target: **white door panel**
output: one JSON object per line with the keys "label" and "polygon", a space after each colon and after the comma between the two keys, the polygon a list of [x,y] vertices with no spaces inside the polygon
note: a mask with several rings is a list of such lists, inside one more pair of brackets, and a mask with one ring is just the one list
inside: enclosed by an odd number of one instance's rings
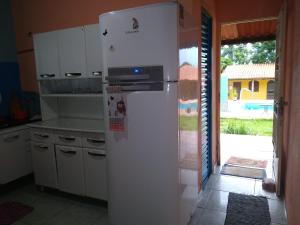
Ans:
{"label": "white door panel", "polygon": [[66,29],[58,31],[59,54],[59,56],[61,67],[61,73],[62,77],[81,77],[86,75],[86,67],[85,46],[85,42],[84,27],[77,27],[75,28]]}
{"label": "white door panel", "polygon": [[[103,59],[104,71],[109,67],[119,67],[155,65],[164,65],[164,80],[178,80],[178,74],[177,69],[178,65],[177,26],[178,22],[177,15],[177,4],[172,3],[161,5],[142,8],[144,10],[133,9],[125,10],[120,13],[110,13],[100,16],[100,24],[102,37]],[[133,29],[134,24],[138,24],[138,29]]]}
{"label": "white door panel", "polygon": [[58,170],[58,183],[59,189],[66,192],[75,194],[84,195],[85,193],[84,182],[83,163],[83,159],[82,148],[73,147],[61,146],[56,145],[57,166]]}
{"label": "white door panel", "polygon": [[86,196],[98,199],[107,200],[108,196],[107,183],[107,171],[106,154],[105,150],[95,149],[83,148],[84,154],[84,165],[85,169],[86,191]]}
{"label": "white door panel", "polygon": [[87,70],[87,76],[92,76],[92,77],[96,76],[100,76],[103,69],[102,66],[102,49],[100,32],[98,24],[95,24],[91,25],[85,26],[85,32],[86,50]]}
{"label": "white door panel", "polygon": [[28,149],[25,142],[26,137],[26,133],[29,130],[21,130],[19,131],[10,133],[0,136],[0,175],[0,184],[4,184],[15,180],[30,173],[30,165],[28,161]]}
{"label": "white door panel", "polygon": [[59,64],[58,43],[58,34],[57,30],[52,32],[42,33],[36,34],[33,36],[34,44],[35,57],[37,73],[37,79],[56,78],[60,76],[59,68]]}
{"label": "white door panel", "polygon": [[[179,182],[178,159],[178,125],[177,120],[178,116],[177,101],[177,84],[164,84],[164,91],[126,92],[124,96],[127,111],[126,126],[126,132],[115,132],[109,131],[106,133],[107,141],[109,192],[109,211],[112,224],[119,225],[154,225],[177,224],[179,212],[178,191]],[[106,103],[108,95],[106,95]],[[107,116],[106,123],[108,123]]]}
{"label": "white door panel", "polygon": [[35,183],[38,185],[55,188],[57,188],[57,177],[56,162],[55,158],[54,145],[52,144],[39,143],[33,142],[31,145],[32,158],[34,174],[35,178]]}

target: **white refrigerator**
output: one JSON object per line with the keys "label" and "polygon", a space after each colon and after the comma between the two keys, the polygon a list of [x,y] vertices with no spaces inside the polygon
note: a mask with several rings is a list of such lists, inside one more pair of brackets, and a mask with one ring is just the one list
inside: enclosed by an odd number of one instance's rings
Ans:
{"label": "white refrigerator", "polygon": [[103,71],[106,135],[108,166],[108,210],[111,225],[182,225],[187,223],[195,207],[198,191],[198,171],[182,165],[182,161],[188,151],[197,153],[197,138],[191,139],[189,144],[182,144],[181,138],[180,121],[179,60],[181,24],[184,17],[183,8],[176,3],[171,2],[150,5],[102,14],[99,19],[103,54]]}

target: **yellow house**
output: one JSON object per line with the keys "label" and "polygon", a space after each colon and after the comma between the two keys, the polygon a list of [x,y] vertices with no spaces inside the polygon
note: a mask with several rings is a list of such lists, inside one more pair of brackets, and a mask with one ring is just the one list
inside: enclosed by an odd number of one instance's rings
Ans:
{"label": "yellow house", "polygon": [[231,100],[270,100],[274,98],[274,90],[275,68],[275,64],[249,64],[247,65],[231,65],[226,67],[221,76],[226,76],[228,79],[228,99]]}

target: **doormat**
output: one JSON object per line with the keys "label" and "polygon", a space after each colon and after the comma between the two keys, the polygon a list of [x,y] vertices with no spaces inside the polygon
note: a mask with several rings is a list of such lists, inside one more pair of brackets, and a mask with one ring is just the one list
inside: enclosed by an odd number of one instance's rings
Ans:
{"label": "doormat", "polygon": [[225,165],[222,167],[221,174],[234,176],[250,178],[257,179],[263,179],[266,177],[266,173],[265,169],[251,168],[244,167],[238,166],[229,165]]}
{"label": "doormat", "polygon": [[17,202],[5,202],[1,204],[0,205],[0,225],[10,225],[14,223],[25,216],[33,211],[33,207],[28,206]]}
{"label": "doormat", "polygon": [[240,166],[248,167],[261,168],[266,168],[267,166],[267,160],[257,160],[245,158],[236,157],[232,156],[227,160],[225,164]]}
{"label": "doormat", "polygon": [[270,225],[271,223],[268,201],[266,197],[259,196],[247,195],[233,193],[229,193],[225,225]]}

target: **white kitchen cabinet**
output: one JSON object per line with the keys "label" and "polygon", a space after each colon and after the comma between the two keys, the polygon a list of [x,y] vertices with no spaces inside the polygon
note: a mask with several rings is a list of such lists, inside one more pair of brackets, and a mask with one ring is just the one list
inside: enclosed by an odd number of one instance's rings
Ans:
{"label": "white kitchen cabinet", "polygon": [[31,139],[34,143],[35,142],[52,143],[53,141],[53,135],[51,130],[47,129],[39,129],[35,128],[35,129],[32,128],[30,132]]}
{"label": "white kitchen cabinet", "polygon": [[33,167],[35,180],[35,184],[48,187],[57,188],[57,176],[56,163],[54,145],[52,144],[42,143],[32,142],[31,147],[32,155]]}
{"label": "white kitchen cabinet", "polygon": [[75,78],[82,77],[86,76],[86,66],[85,43],[85,36],[83,27],[78,27],[74,28],[60,30],[58,32],[58,37],[59,59],[61,67],[61,75],[66,78]]}
{"label": "white kitchen cabinet", "polygon": [[12,181],[29,174],[32,172],[31,166],[30,153],[30,148],[28,145],[29,134],[28,133],[28,129],[22,129],[13,132],[5,133],[0,135],[0,184],[5,184]]}
{"label": "white kitchen cabinet", "polygon": [[91,24],[93,25],[88,25],[84,27],[85,33],[86,50],[87,70],[87,76],[91,76],[92,77],[97,76],[101,76],[102,74],[102,49],[99,24]]}
{"label": "white kitchen cabinet", "polygon": [[81,195],[85,195],[84,174],[83,163],[83,159],[82,148],[66,146],[62,146],[56,145],[57,166],[58,170],[58,183],[59,189],[65,192]]}
{"label": "white kitchen cabinet", "polygon": [[105,149],[105,135],[103,131],[103,133],[99,133],[100,132],[96,133],[84,133],[83,137],[82,138],[82,146],[86,148],[90,148]]}
{"label": "white kitchen cabinet", "polygon": [[37,73],[37,78],[38,80],[45,79],[56,78],[60,77],[59,59],[58,46],[58,34],[57,30],[52,32],[48,32],[44,33],[34,34],[33,38],[34,42],[34,48],[36,65]]}
{"label": "white kitchen cabinet", "polygon": [[104,150],[96,149],[91,149],[85,148],[83,149],[84,153],[84,163],[85,169],[86,191],[86,195],[89,197],[103,200],[107,200],[107,185],[106,164],[106,153]]}

